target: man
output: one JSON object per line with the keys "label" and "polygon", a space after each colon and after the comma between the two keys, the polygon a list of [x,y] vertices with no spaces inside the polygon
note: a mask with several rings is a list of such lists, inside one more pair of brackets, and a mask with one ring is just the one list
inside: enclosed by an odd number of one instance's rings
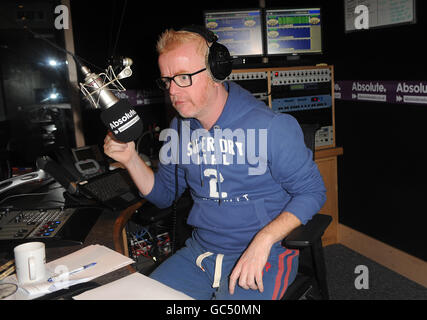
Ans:
{"label": "man", "polygon": [[178,196],[189,186],[194,203],[187,222],[194,227],[193,236],[186,241],[186,245],[157,268],[150,276],[197,299],[280,299],[289,285],[295,278],[298,266],[298,251],[288,249],[281,246],[281,240],[302,223],[306,223],[321,207],[325,200],[325,188],[316,164],[312,160],[312,152],[305,146],[302,132],[296,120],[288,115],[275,113],[235,83],[214,81],[206,64],[206,56],[211,44],[202,36],[195,32],[167,30],[161,36],[157,45],[159,67],[161,75],[160,84],[168,93],[172,104],[180,116],[172,121],[171,128],[180,134],[178,146],[172,144],[172,137],[164,146],[171,146],[162,156],[178,151],[178,165],[176,173],[174,163],[162,163],[156,175],[144,164],[135,151],[133,142],[125,144],[116,142],[107,134],[104,147],[105,153],[126,167],[140,191],[148,200],[160,207],[169,207],[175,198],[175,173],[178,179]]}

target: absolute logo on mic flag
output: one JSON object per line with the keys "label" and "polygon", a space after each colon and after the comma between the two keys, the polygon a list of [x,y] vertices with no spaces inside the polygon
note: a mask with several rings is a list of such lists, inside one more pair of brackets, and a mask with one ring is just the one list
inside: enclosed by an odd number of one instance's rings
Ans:
{"label": "absolute logo on mic flag", "polygon": [[122,132],[127,129],[138,121],[140,120],[140,118],[136,112],[135,110],[131,109],[130,111],[125,113],[122,117],[116,120],[111,121],[109,124],[111,129],[112,129],[113,133],[117,134],[120,132]]}
{"label": "absolute logo on mic flag", "polygon": [[142,132],[143,126],[142,121],[136,111],[130,105],[127,100],[120,100],[110,108],[104,110],[101,114],[101,118],[105,126],[110,129],[113,134],[117,140],[124,142],[134,141],[134,140],[138,139]]}

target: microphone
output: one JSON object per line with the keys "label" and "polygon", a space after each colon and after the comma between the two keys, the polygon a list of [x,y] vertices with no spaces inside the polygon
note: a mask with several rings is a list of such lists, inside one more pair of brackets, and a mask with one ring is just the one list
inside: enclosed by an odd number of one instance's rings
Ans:
{"label": "microphone", "polygon": [[102,109],[101,115],[101,119],[106,127],[111,131],[116,139],[122,142],[130,142],[138,139],[142,132],[143,124],[139,116],[127,100],[117,98],[112,91],[126,91],[118,80],[131,76],[133,71],[129,68],[133,61],[129,58],[123,58],[123,65],[126,67],[116,76],[111,66],[109,66],[105,73],[96,74],[91,72],[86,66],[81,66],[81,70],[85,77],[84,83],[80,83],[81,90],[92,106],[97,109]]}

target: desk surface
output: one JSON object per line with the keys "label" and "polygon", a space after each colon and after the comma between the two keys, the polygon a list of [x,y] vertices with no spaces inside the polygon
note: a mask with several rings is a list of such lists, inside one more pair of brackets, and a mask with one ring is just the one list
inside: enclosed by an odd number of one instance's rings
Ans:
{"label": "desk surface", "polygon": [[[57,247],[46,247],[46,258],[47,262],[52,261],[92,244],[98,244],[103,245],[114,250],[113,237],[113,228],[115,220],[119,216],[119,212],[113,212],[107,209],[102,212],[92,228],[87,235],[82,245],[78,245]],[[63,189],[51,185],[49,189],[51,190],[48,195],[42,196],[37,199],[38,203],[34,203],[34,205],[49,206],[60,206],[64,198],[62,197]],[[102,285],[118,279],[130,274],[129,268],[124,267],[118,270],[95,279],[93,281]],[[0,265],[13,258],[13,249],[6,251],[0,251]],[[22,199],[15,198],[12,202],[8,202],[7,205],[22,206],[28,206],[28,204]]]}
{"label": "desk surface", "polygon": [[[114,250],[113,239],[113,229],[114,223],[119,213],[105,210],[99,217],[97,221],[90,231],[82,245],[78,245],[62,247],[46,248],[46,258],[47,262],[52,261],[76,251],[82,249],[82,248],[92,244],[98,244],[103,245]],[[95,279],[92,281],[102,285],[118,279],[130,274],[131,273],[128,268],[124,267],[120,269]]]}

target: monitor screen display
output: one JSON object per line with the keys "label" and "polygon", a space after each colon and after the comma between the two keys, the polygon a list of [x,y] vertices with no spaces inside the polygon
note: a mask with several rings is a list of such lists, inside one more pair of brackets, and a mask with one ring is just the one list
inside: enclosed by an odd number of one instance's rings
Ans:
{"label": "monitor screen display", "polygon": [[272,55],[300,54],[317,53],[322,53],[321,27],[322,21],[320,8],[305,8],[303,9],[266,9],[265,22],[267,54]]}
{"label": "monitor screen display", "polygon": [[204,12],[205,26],[218,36],[218,42],[226,46],[229,51],[231,56],[259,56],[263,55],[262,23],[261,14],[261,10],[257,9],[253,10],[246,10],[209,11]]}

